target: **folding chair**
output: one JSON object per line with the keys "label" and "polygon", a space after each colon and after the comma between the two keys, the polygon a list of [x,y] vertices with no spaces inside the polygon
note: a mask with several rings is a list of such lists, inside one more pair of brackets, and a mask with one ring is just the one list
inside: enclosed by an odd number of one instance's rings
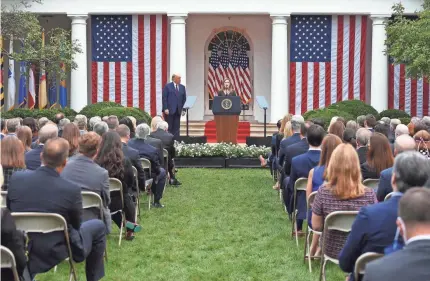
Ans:
{"label": "folding chair", "polygon": [[165,170],[167,174],[168,171],[168,160],[169,154],[167,150],[165,149],[163,149],[163,155],[165,166]]}
{"label": "folding chair", "polygon": [[359,211],[336,211],[331,213],[325,218],[323,234],[323,242],[321,246],[322,250],[321,263],[320,276],[319,281],[326,280],[325,273],[325,269],[328,260],[338,265],[340,260],[330,257],[325,254],[325,248],[328,231],[335,230],[346,233],[350,233],[352,225]]}
{"label": "folding chair", "polygon": [[113,215],[119,212],[121,215],[121,224],[119,236],[119,241],[118,245],[120,246],[121,244],[123,229],[125,230],[124,226],[125,222],[125,215],[123,210],[124,208],[124,201],[122,183],[118,179],[114,178],[109,178],[109,188],[112,199],[112,193],[117,192],[119,192],[121,197],[121,209],[110,213]]}
{"label": "folding chair", "polygon": [[296,218],[298,211],[296,208],[297,198],[297,192],[300,191],[306,192],[307,180],[309,179],[305,178],[301,178],[297,179],[294,185],[293,205],[292,222],[292,230],[291,232],[293,236],[295,231],[295,236],[297,247],[299,246],[297,231],[297,227]]}
{"label": "folding chair", "polygon": [[365,268],[367,264],[373,261],[382,257],[383,257],[383,254],[379,253],[372,252],[368,252],[361,255],[360,256],[357,260],[355,264],[354,273],[355,280],[360,280],[359,277],[359,275],[364,275],[365,273]]}
{"label": "folding chair", "polygon": [[1,197],[0,202],[1,208],[6,208],[7,206],[6,202],[7,196],[7,191],[1,191]]}
{"label": "folding chair", "polygon": [[[151,207],[152,199],[153,195],[151,191],[151,187],[153,182],[153,179],[148,179],[150,180],[146,180],[145,187],[145,191],[147,192],[148,196],[148,209],[152,208]],[[144,170],[148,170],[149,177],[151,177],[151,161],[145,158],[142,158],[140,159],[142,167]]]}
{"label": "folding chair", "polygon": [[20,281],[20,279],[17,270],[15,258],[13,254],[7,247],[1,246],[0,245],[1,253],[1,266],[2,270],[4,268],[10,269],[12,271],[14,280],[12,281]]}
{"label": "folding chair", "polygon": [[363,185],[367,186],[367,187],[371,188],[376,192],[378,188],[379,183],[379,179],[367,179],[363,181]]}
{"label": "folding chair", "polygon": [[42,233],[44,234],[59,231],[63,231],[68,251],[68,260],[70,268],[69,275],[69,281],[73,279],[73,280],[77,281],[77,276],[73,260],[69,237],[67,224],[65,220],[61,215],[53,213],[21,212],[17,213],[12,213],[17,229],[24,231],[27,233]]}
{"label": "folding chair", "polygon": [[391,192],[385,196],[384,201],[385,201],[389,200],[392,196],[393,192]]}
{"label": "folding chair", "polygon": [[137,191],[136,198],[136,202],[135,221],[137,222],[139,217],[140,220],[140,197],[139,180],[138,173],[137,169],[133,166],[132,168],[135,179]]}
{"label": "folding chair", "polygon": [[[307,226],[306,233],[305,238],[306,236],[306,239],[304,247],[304,263],[306,259],[306,255],[308,255],[309,272],[312,272],[311,261],[311,259],[315,257],[310,255],[310,235],[313,233],[320,235],[321,235],[321,232],[316,231],[312,229],[308,224]],[[315,197],[317,193],[317,191],[315,191],[311,193],[307,199],[307,215],[309,214],[309,210],[311,210],[311,207],[315,199]]]}

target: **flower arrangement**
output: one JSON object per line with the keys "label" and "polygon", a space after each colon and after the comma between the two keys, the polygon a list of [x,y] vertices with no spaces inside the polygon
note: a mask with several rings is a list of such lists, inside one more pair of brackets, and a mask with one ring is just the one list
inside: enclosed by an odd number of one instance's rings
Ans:
{"label": "flower arrangement", "polygon": [[269,147],[251,145],[253,146],[243,146],[235,144],[230,143],[204,144],[186,144],[182,142],[176,142],[175,145],[177,157],[213,157],[236,158],[256,158],[260,155],[266,156],[270,149]]}

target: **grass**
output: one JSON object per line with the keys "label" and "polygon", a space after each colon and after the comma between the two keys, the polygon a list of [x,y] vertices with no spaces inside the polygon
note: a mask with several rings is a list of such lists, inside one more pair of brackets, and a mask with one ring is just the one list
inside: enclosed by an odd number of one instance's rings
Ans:
{"label": "grass", "polygon": [[[259,169],[181,169],[178,177],[184,184],[178,189],[168,188],[163,199],[166,208],[147,210],[143,201],[141,223],[144,228],[132,242],[123,240],[120,248],[117,244],[118,229],[114,226],[114,231],[108,238],[108,248],[109,260],[105,265],[106,275],[103,280],[127,281],[142,280],[203,281],[220,280],[266,280],[270,281],[279,280],[310,281],[318,280],[319,262],[313,262],[313,272],[309,274],[308,267],[303,262],[303,251],[304,239],[299,240],[301,247],[297,248],[295,241],[291,236],[291,224],[283,210],[278,193],[271,188],[273,183],[267,170]],[[52,281],[67,280],[68,264],[63,262],[56,273],[51,272],[37,276],[37,281]],[[329,264],[327,271],[327,280],[344,280],[345,276],[336,265]],[[84,264],[78,264],[78,280],[85,280]]]}

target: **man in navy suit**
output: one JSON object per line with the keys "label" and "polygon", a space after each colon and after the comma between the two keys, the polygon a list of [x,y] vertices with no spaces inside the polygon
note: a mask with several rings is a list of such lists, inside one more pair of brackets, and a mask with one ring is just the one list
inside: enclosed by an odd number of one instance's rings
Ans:
{"label": "man in navy suit", "polygon": [[300,133],[300,129],[302,124],[304,124],[304,119],[302,116],[298,115],[294,115],[291,120],[291,125],[293,133],[293,135],[281,141],[279,151],[279,167],[283,166],[286,154],[287,151],[286,151],[289,146],[298,142],[301,140]]}
{"label": "man in navy suit", "polygon": [[[393,188],[395,192],[390,200],[376,204],[362,207],[353,224],[352,229],[344,246],[339,256],[339,264],[342,270],[346,272],[352,272],[356,261],[361,254],[368,252],[373,252],[384,253],[385,248],[392,245],[396,234],[396,221],[398,214],[398,203],[401,197],[408,189],[418,186],[423,186],[430,177],[430,162],[422,155],[418,152],[414,151],[408,151],[400,154],[396,157],[393,169],[393,175],[391,180]],[[404,243],[400,240],[400,249]],[[353,280],[352,276],[349,280]]]}
{"label": "man in navy suit", "polygon": [[[286,190],[284,198],[287,209],[289,214],[292,214],[293,210],[293,201],[294,187],[296,180],[302,177],[307,178],[310,170],[317,166],[320,160],[321,150],[321,144],[325,135],[325,131],[321,126],[315,125],[311,125],[307,131],[307,139],[309,146],[309,148],[307,152],[293,158],[292,161],[290,177]],[[302,227],[303,221],[306,217],[306,196],[305,192],[297,192],[296,209],[299,210],[297,218],[297,228],[298,232],[302,232]]]}
{"label": "man in navy suit", "polygon": [[30,170],[35,170],[41,166],[41,153],[43,150],[44,144],[50,139],[57,138],[58,136],[58,129],[56,125],[51,124],[47,124],[41,128],[39,132],[39,143],[36,147],[25,154],[25,160],[26,168]]}
{"label": "man in navy suit", "polygon": [[[10,181],[7,198],[7,208],[13,212],[28,212],[55,213],[61,215],[67,222],[73,258],[76,262],[86,261],[86,280],[91,281],[100,280],[104,275],[104,268],[103,257],[106,245],[105,224],[100,220],[95,219],[81,223],[82,203],[81,188],[61,177],[60,174],[66,165],[69,149],[69,145],[66,140],[59,138],[50,140],[44,145],[41,157],[44,165],[33,171],[14,172]],[[35,274],[45,272],[61,262],[67,257],[68,253],[63,232],[57,231],[49,234],[34,233],[29,235],[30,240],[28,245],[29,255],[29,271],[33,278]]]}
{"label": "man in navy suit", "polygon": [[180,121],[181,115],[183,111],[183,107],[186,101],[186,91],[185,86],[181,84],[181,76],[178,74],[172,74],[172,82],[167,84],[163,89],[162,98],[162,109],[166,120],[167,120],[170,134],[171,132],[177,140],[180,134]]}
{"label": "man in navy suit", "polygon": [[[391,167],[382,171],[380,175],[380,179],[377,191],[377,200],[380,202],[384,201],[386,195],[393,191],[391,184],[391,179],[393,171],[393,167]],[[394,146],[394,153],[396,156],[400,153],[407,151],[411,151],[415,150],[415,142],[413,138],[408,135],[401,135],[396,138]]]}

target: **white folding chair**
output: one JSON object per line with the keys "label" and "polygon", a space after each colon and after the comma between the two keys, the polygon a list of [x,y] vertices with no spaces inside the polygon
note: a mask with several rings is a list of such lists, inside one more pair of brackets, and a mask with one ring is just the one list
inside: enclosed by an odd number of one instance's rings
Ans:
{"label": "white folding chair", "polygon": [[117,213],[121,213],[121,222],[118,245],[120,246],[121,244],[123,229],[125,230],[124,223],[125,225],[125,215],[123,210],[124,208],[124,201],[122,183],[118,179],[114,178],[109,178],[109,188],[112,199],[112,193],[118,192],[120,193],[121,201],[121,209],[118,210],[110,213],[113,215]]}
{"label": "white folding chair", "polygon": [[379,183],[379,179],[367,179],[363,181],[363,185],[364,185],[372,189],[376,192],[378,188]]}
{"label": "white folding chair", "polygon": [[368,252],[361,255],[360,256],[357,260],[355,264],[354,275],[355,279],[353,280],[360,280],[359,277],[360,275],[364,275],[365,273],[365,268],[367,264],[373,261],[382,257],[383,257],[383,254],[379,253],[372,252]]}
{"label": "white folding chair", "polygon": [[13,274],[14,281],[20,281],[20,279],[17,270],[15,258],[13,254],[7,247],[1,246],[0,245],[1,253],[1,269],[6,268],[11,270]]}
{"label": "white folding chair", "polygon": [[73,279],[73,280],[77,281],[77,276],[73,260],[68,231],[67,222],[61,215],[53,213],[21,212],[17,213],[12,213],[17,229],[23,231],[27,233],[42,233],[44,234],[59,231],[63,231],[68,251],[68,260],[70,268],[69,275],[69,281]]}
{"label": "white folding chair", "polygon": [[139,180],[138,173],[137,169],[133,166],[132,168],[135,179],[137,191],[136,198],[136,202],[135,219],[136,224],[137,222],[139,217],[140,220],[140,197]]}
{"label": "white folding chair", "polygon": [[[151,204],[153,199],[153,195],[151,189],[152,184],[153,182],[153,178],[146,180],[145,186],[145,190],[148,195],[148,209],[152,208],[151,207]],[[142,167],[144,170],[148,170],[149,177],[151,177],[151,161],[145,158],[142,158],[140,159]]]}
{"label": "white folding chair", "polygon": [[7,196],[7,191],[1,191],[1,197],[0,202],[1,208],[6,208],[7,206],[6,202]]}
{"label": "white folding chair", "polygon": [[393,193],[394,192],[391,192],[385,196],[384,201],[386,201],[390,199],[392,197]]}
{"label": "white folding chair", "polygon": [[297,247],[299,246],[297,230],[297,226],[296,219],[298,211],[296,208],[297,194],[298,191],[306,192],[307,180],[309,179],[301,177],[303,178],[301,178],[297,179],[294,185],[293,203],[292,222],[292,234],[293,236],[295,232],[295,236]]}
{"label": "white folding chair", "polygon": [[[308,256],[309,272],[312,272],[311,259],[315,257],[310,255],[310,237],[312,233],[316,234],[321,235],[321,232],[316,231],[312,229],[308,224],[307,226],[305,238],[306,236],[306,239],[304,249],[304,263],[306,259],[306,256]],[[311,193],[307,199],[307,215],[309,214],[309,210],[311,210],[311,207],[315,199],[315,197],[317,193],[317,191],[315,191]]]}
{"label": "white folding chair", "polygon": [[330,261],[338,265],[340,260],[330,257],[325,254],[325,247],[327,243],[327,237],[328,231],[332,231],[334,230],[339,231],[345,233],[350,233],[352,225],[359,211],[336,211],[331,213],[325,218],[323,234],[323,242],[321,246],[322,251],[321,262],[320,276],[319,281],[326,280],[325,272],[327,261]]}

